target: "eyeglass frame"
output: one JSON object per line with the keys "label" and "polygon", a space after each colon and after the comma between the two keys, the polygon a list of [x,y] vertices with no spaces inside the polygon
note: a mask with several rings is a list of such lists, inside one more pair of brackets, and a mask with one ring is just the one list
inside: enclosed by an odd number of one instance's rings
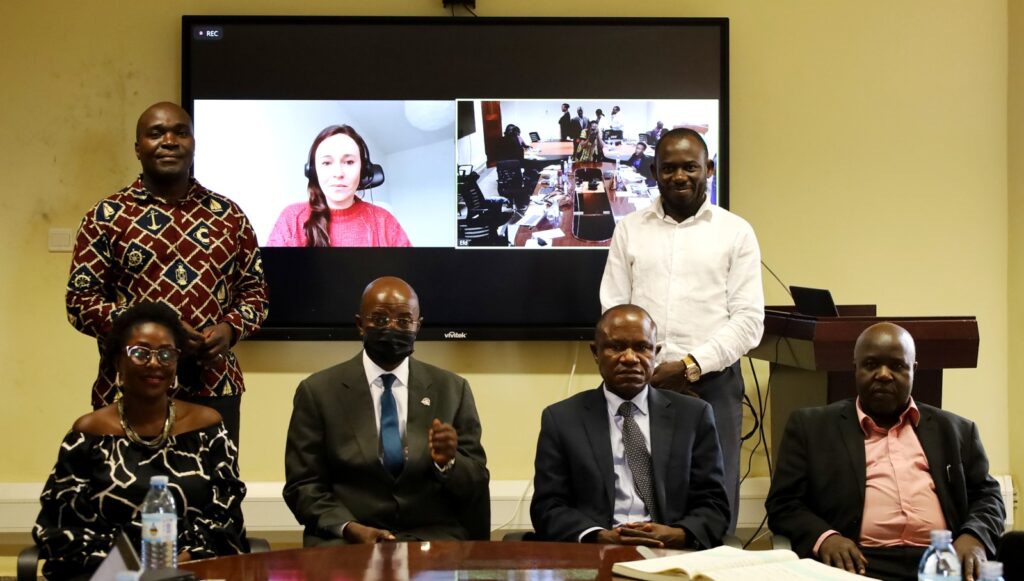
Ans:
{"label": "eyeglass frame", "polygon": [[[407,331],[416,329],[422,324],[423,318],[401,317],[395,317],[382,313],[374,313],[362,318],[373,327],[382,328],[386,328],[393,327],[397,329]],[[404,320],[408,322],[408,326],[399,322]],[[379,320],[383,320],[384,324],[378,324]]]}
{"label": "eyeglass frame", "polygon": [[[181,357],[182,351],[175,347],[163,347],[153,348],[142,345],[129,345],[124,347],[126,355],[132,363],[142,366],[149,365],[155,357],[158,364],[162,367],[170,367],[176,364]],[[145,357],[145,362],[141,363],[132,356],[131,351],[134,349],[143,349],[149,352],[147,357]],[[174,361],[166,362],[161,361],[158,354],[161,351],[167,351],[175,353]]]}

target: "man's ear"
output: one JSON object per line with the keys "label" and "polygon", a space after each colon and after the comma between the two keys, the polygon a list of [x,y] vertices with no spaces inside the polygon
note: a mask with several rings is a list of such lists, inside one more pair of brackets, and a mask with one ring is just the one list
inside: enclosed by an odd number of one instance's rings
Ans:
{"label": "man's ear", "polygon": [[707,165],[707,177],[710,178],[714,176],[715,168],[715,164],[713,160],[708,160]]}
{"label": "man's ear", "polygon": [[355,318],[356,327],[358,331],[361,338],[364,336],[364,325],[361,316],[357,314]]}
{"label": "man's ear", "polygon": [[137,160],[141,160],[140,147],[138,142],[137,140],[134,144],[134,149]]}
{"label": "man's ear", "polygon": [[598,349],[597,348],[596,342],[591,342],[590,345],[590,349],[595,360],[596,361],[598,357],[597,354]]}

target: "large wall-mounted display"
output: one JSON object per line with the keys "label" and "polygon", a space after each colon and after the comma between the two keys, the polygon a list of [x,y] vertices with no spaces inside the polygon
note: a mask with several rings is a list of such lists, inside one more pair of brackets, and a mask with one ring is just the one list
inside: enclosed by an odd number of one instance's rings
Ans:
{"label": "large wall-mounted display", "polygon": [[236,201],[250,217],[261,245],[272,304],[261,338],[355,339],[353,316],[362,288],[375,277],[390,274],[406,279],[420,292],[424,319],[423,339],[586,339],[599,313],[598,288],[612,231],[620,219],[651,204],[658,194],[652,173],[653,151],[663,131],[686,126],[703,135],[716,169],[708,188],[713,203],[728,206],[728,23],[726,19],[578,19],[239,17],[184,16],[183,21],[183,104],[194,116],[196,141],[195,177],[206,186]]}

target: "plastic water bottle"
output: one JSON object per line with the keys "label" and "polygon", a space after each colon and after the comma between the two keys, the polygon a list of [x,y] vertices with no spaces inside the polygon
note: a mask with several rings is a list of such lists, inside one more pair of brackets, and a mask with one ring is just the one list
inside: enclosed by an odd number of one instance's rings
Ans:
{"label": "plastic water bottle", "polygon": [[1003,572],[1003,563],[996,561],[987,561],[980,564],[980,576],[978,577],[978,581],[1004,581]]}
{"label": "plastic water bottle", "polygon": [[923,555],[918,570],[918,581],[945,580],[950,578],[961,579],[961,566],[960,561],[952,546],[952,533],[948,530],[932,530],[931,535],[931,542],[930,546]]}
{"label": "plastic water bottle", "polygon": [[174,499],[167,487],[168,480],[167,476],[152,476],[150,482],[150,489],[145,498],[141,507],[142,533],[141,559],[143,570],[169,568],[176,568],[177,560],[177,515]]}

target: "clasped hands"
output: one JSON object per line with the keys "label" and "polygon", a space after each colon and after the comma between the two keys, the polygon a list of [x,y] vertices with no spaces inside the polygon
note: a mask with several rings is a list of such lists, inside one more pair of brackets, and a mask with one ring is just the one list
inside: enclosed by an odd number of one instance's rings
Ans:
{"label": "clasped hands", "polygon": [[[455,458],[458,443],[457,432],[454,427],[435,418],[428,433],[428,442],[431,459],[437,466],[444,467],[450,461]],[[351,521],[346,525],[342,534],[343,538],[350,543],[360,544],[396,541],[396,537],[392,532]]]}
{"label": "clasped hands", "polygon": [[653,387],[677,392],[681,394],[699,398],[698,394],[692,390],[692,385],[686,380],[685,363],[679,359],[678,361],[671,361],[660,364],[655,369],[650,382]]}
{"label": "clasped hands", "polygon": [[[854,573],[863,575],[868,561],[861,552],[855,542],[850,539],[838,534],[834,534],[823,540],[818,551],[818,556],[824,564]],[[953,543],[953,547],[962,564],[963,578],[968,581],[974,581],[980,574],[980,564],[986,560],[985,550],[980,540],[967,533],[963,533]]]}
{"label": "clasped hands", "polygon": [[204,367],[211,367],[224,358],[229,350],[234,337],[234,331],[230,325],[222,322],[205,328],[201,331],[182,321],[188,339],[187,344],[189,350],[195,354],[200,364]]}
{"label": "clasped hands", "polygon": [[611,529],[601,529],[588,534],[583,541],[602,544],[639,545],[658,548],[685,549],[687,541],[686,532],[683,528],[679,528],[652,522],[633,522]]}

